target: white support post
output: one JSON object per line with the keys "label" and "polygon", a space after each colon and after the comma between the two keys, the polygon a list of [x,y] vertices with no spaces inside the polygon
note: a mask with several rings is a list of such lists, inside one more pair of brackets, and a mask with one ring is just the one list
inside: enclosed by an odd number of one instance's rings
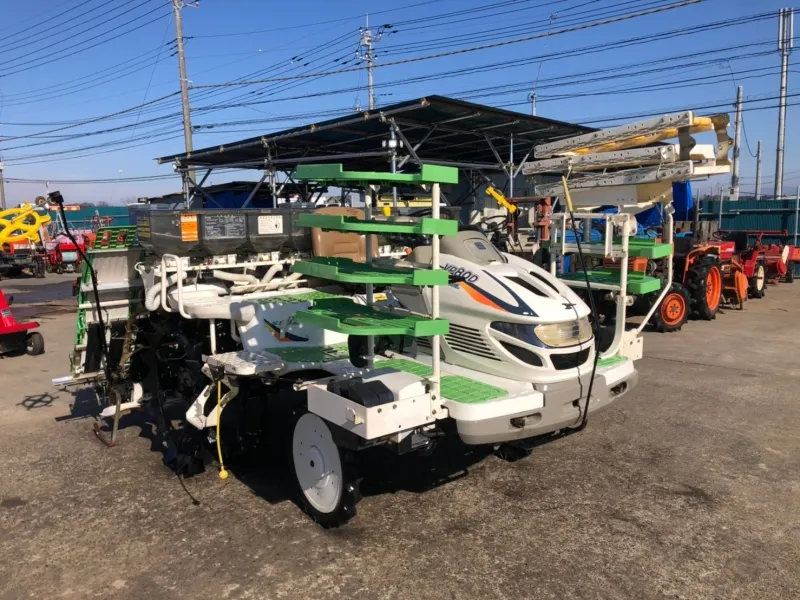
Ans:
{"label": "white support post", "polygon": [[[666,284],[656,301],[645,316],[642,322],[636,330],[637,334],[641,332],[648,323],[655,311],[659,308],[661,303],[669,292],[671,288],[674,269],[674,246],[673,251],[667,262],[667,275]],[[673,244],[674,234],[674,222],[673,217],[674,209],[671,204],[664,207],[666,237],[664,241],[669,244]]]}
{"label": "white support post", "polygon": [[[440,336],[436,335],[431,337],[432,365],[432,377],[430,378],[432,390],[432,396],[433,404],[437,406],[440,402]],[[432,186],[432,219],[440,219],[440,184],[435,182]],[[440,239],[438,235],[433,235],[431,242],[432,257],[431,264],[432,269],[436,270],[440,268]],[[432,286],[431,295],[432,298],[431,315],[433,319],[439,318],[439,301],[440,291],[438,286]]]}
{"label": "white support post", "polygon": [[[369,188],[364,195],[365,209],[364,207],[365,220],[372,220],[372,197],[374,192]],[[365,261],[369,266],[373,261],[373,236],[370,234],[366,234],[365,241],[366,257]],[[367,357],[368,368],[373,368],[374,364],[374,344],[375,346],[374,336],[370,335],[367,338],[367,345],[368,349],[366,359]],[[366,286],[366,304],[371,308],[374,304],[374,285],[369,282]]]}
{"label": "white support post", "polygon": [[614,339],[611,346],[604,356],[612,356],[618,353],[621,346],[626,324],[627,302],[627,285],[629,262],[629,241],[632,217],[629,214],[623,224],[622,241],[621,247],[622,255],[620,259],[620,290],[616,300],[616,327]]}
{"label": "white support post", "polygon": [[216,334],[215,319],[209,319],[209,326],[210,348],[212,355],[216,354]]}

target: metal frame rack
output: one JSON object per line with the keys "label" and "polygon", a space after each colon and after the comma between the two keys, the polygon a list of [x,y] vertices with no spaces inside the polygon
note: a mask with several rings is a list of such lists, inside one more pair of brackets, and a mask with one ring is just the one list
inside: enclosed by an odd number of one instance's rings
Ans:
{"label": "metal frame rack", "polygon": [[[376,199],[373,191],[370,202],[366,202],[364,219],[313,213],[300,214],[297,225],[366,234],[377,233],[402,233],[431,236],[432,257],[430,271],[422,269],[393,269],[373,265],[372,236],[366,235],[366,262],[362,264],[345,259],[322,258],[309,261],[298,261],[293,265],[296,272],[341,282],[365,284],[366,289],[366,307],[350,300],[330,299],[316,301],[309,308],[297,312],[294,317],[299,323],[352,335],[367,336],[367,367],[374,367],[374,335],[399,335],[431,338],[432,356],[432,373],[427,379],[431,388],[431,415],[442,414],[440,349],[440,337],[449,331],[449,322],[439,317],[439,286],[448,284],[448,273],[440,268],[440,235],[454,235],[457,231],[457,222],[440,219],[440,184],[457,182],[458,173],[456,168],[430,165],[422,165],[420,174],[406,174],[344,171],[341,165],[300,165],[297,170],[297,178],[337,184],[358,185],[368,189],[375,185],[399,183],[408,184],[431,184],[432,202],[432,217],[418,219],[376,218],[372,211]],[[431,316],[375,308],[374,284],[391,282],[432,286]],[[315,402],[313,398],[330,393],[321,388],[309,394],[309,409],[327,418],[329,409],[325,402]]]}
{"label": "metal frame rack", "polygon": [[[583,238],[581,248],[584,254],[617,260],[619,270],[600,270],[563,274],[564,255],[578,252],[578,243],[568,243],[565,236],[570,215],[564,212],[552,215],[552,240],[550,244],[550,271],[555,276],[561,263],[561,279],[571,287],[584,288],[587,277],[593,290],[607,291],[613,296],[616,306],[614,340],[602,357],[619,353],[634,359],[641,358],[642,344],[639,335],[669,291],[673,277],[673,235],[672,182],[705,177],[729,172],[731,165],[728,156],[732,143],[726,131],[729,119],[727,114],[699,118],[691,110],[542,144],[533,149],[538,160],[523,165],[522,172],[529,177],[548,172],[563,172],[562,182],[536,185],[536,196],[562,196],[570,192],[572,202],[582,210],[571,215],[576,236],[581,223]],[[661,242],[636,238],[636,222],[633,215],[659,203],[663,204],[665,218]],[[654,292],[661,291],[640,325],[628,332],[625,326],[627,307],[633,303],[633,297]],[[629,271],[630,258],[666,259],[666,282],[648,275]],[[713,130],[717,137],[717,145],[698,145],[691,135]],[[596,220],[602,220],[603,243],[591,244],[591,231]],[[617,214],[591,212],[603,206],[617,206]],[[678,137],[678,144],[657,144]]]}

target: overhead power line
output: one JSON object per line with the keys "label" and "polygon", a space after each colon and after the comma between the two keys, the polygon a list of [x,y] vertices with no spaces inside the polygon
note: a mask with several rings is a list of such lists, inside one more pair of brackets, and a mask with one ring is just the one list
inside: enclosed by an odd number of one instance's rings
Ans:
{"label": "overhead power line", "polygon": [[[707,0],[683,0],[670,5],[627,14],[612,18],[560,29],[551,32],[547,35],[554,36],[632,19],[659,13],[699,3]],[[478,51],[520,43],[544,37],[544,33],[524,37],[429,55],[387,62],[375,66],[385,67],[411,63]],[[218,84],[212,84],[193,86],[198,89],[207,88],[229,87],[233,85],[249,85],[315,77],[341,73],[358,71],[360,67],[353,67],[318,73],[280,77],[253,81],[247,81],[235,83],[231,82]]]}
{"label": "overhead power line", "polygon": [[[253,30],[241,32],[235,32],[211,34],[203,34],[191,36],[187,36],[186,39],[228,37],[236,37],[278,32],[324,25],[330,25],[364,18],[364,13],[356,15],[318,22],[260,30]],[[370,12],[371,15],[384,14],[412,8],[419,6],[440,2],[443,0],[424,0],[424,1],[396,8]]]}
{"label": "overhead power line", "polygon": [[[5,67],[0,73],[0,77],[5,77],[27,71],[57,62],[66,58],[80,54],[104,44],[115,41],[124,36],[139,30],[162,19],[170,13],[170,11],[164,11],[164,6],[160,5],[153,10],[103,32],[93,37],[74,44],[68,48],[63,49],[68,51],[61,54],[54,54],[48,48],[48,54],[44,57],[39,57]],[[144,17],[157,13],[161,13],[149,20],[127,29],[123,29],[126,25],[130,25]],[[78,47],[88,42],[92,42],[88,46]],[[108,35],[112,37],[104,37]]]}

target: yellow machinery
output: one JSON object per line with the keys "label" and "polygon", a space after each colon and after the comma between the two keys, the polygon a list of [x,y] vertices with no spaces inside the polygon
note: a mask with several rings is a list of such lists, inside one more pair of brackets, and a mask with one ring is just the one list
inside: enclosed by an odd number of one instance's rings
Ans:
{"label": "yellow machinery", "polygon": [[489,184],[486,189],[486,195],[490,196],[496,200],[498,204],[505,208],[510,214],[514,214],[517,210],[517,206],[508,201],[504,194],[498,190],[493,186]]}
{"label": "yellow machinery", "polygon": [[37,211],[44,204],[43,199],[37,198],[36,206],[26,203],[17,208],[12,208],[0,211],[0,249],[4,244],[27,243],[42,244],[40,233],[42,227],[51,221],[50,215]]}

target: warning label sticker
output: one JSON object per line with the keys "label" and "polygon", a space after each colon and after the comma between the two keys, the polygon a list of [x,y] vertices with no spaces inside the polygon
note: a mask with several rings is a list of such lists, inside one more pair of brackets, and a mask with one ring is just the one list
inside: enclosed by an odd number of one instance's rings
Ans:
{"label": "warning label sticker", "polygon": [[260,215],[258,218],[258,235],[279,234],[283,233],[283,215]]}
{"label": "warning label sticker", "polygon": [[188,214],[186,215],[181,215],[180,220],[181,241],[186,242],[194,242],[198,241],[198,218],[196,214]]}

